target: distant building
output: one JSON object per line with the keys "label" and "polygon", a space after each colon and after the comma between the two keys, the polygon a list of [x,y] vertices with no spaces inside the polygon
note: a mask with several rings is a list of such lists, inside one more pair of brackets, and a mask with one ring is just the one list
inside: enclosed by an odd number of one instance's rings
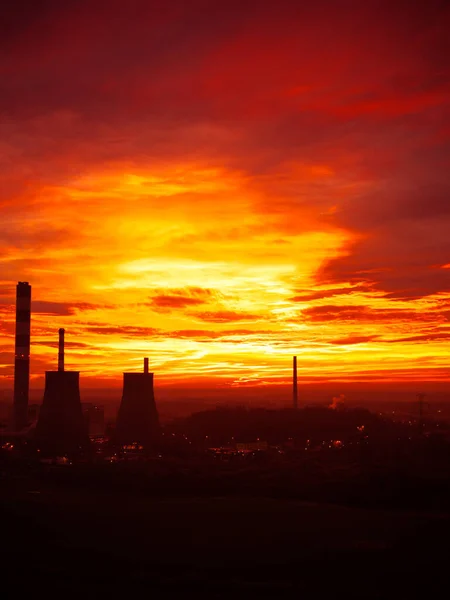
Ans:
{"label": "distant building", "polygon": [[113,438],[118,445],[131,445],[135,444],[142,445],[146,448],[153,446],[160,438],[160,427],[158,413],[156,407],[153,388],[153,373],[148,373],[148,359],[144,359],[144,372],[138,373],[124,373],[122,399],[118,413],[115,432]]}
{"label": "distant building", "polygon": [[79,372],[69,371],[48,371],[45,375],[45,392],[35,432],[35,438],[40,448],[52,454],[63,454],[67,452],[76,452],[83,448],[88,448],[89,440],[81,407],[79,387]]}

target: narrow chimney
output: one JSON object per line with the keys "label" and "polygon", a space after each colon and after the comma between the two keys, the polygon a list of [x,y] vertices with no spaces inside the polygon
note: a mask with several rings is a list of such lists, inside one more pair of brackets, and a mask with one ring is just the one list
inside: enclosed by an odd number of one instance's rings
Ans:
{"label": "narrow chimney", "polygon": [[63,328],[59,328],[59,341],[58,362],[58,371],[64,371],[64,335],[65,331]]}
{"label": "narrow chimney", "polygon": [[30,328],[31,306],[31,285],[27,282],[18,282],[16,289],[16,310],[15,343],[14,380],[14,430],[19,431],[27,425],[28,415],[29,380],[30,360]]}
{"label": "narrow chimney", "polygon": [[148,374],[149,370],[149,360],[146,356],[146,358],[144,358],[144,373],[147,374]]}
{"label": "narrow chimney", "polygon": [[297,379],[297,356],[293,356],[293,408],[296,409],[298,408],[298,400]]}

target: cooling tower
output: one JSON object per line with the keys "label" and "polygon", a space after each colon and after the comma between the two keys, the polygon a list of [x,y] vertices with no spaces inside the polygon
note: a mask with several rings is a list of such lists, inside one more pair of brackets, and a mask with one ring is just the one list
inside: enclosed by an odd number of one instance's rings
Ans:
{"label": "cooling tower", "polygon": [[53,454],[75,453],[82,449],[88,449],[89,441],[86,424],[83,416],[80,398],[79,383],[79,372],[63,370],[64,366],[62,361],[64,332],[60,329],[59,364],[59,371],[46,371],[44,396],[35,433],[35,438],[38,445],[44,452],[49,452]]}
{"label": "cooling tower", "polygon": [[15,342],[14,386],[13,426],[16,431],[19,431],[27,425],[28,417],[29,372],[30,368],[30,328],[31,306],[31,286],[26,282],[18,282],[16,289],[16,319]]}
{"label": "cooling tower", "polygon": [[124,373],[123,380],[123,394],[118,414],[114,439],[116,443],[121,445],[138,443],[148,448],[159,440],[160,430],[159,419],[154,398],[153,385],[153,373],[149,373],[146,360],[143,373]]}

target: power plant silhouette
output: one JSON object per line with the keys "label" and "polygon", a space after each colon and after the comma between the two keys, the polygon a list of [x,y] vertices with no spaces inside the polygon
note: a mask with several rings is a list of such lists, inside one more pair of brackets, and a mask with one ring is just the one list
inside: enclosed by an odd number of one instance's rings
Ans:
{"label": "power plant silhouette", "polygon": [[159,420],[154,397],[153,384],[153,373],[148,372],[148,358],[144,358],[144,371],[140,373],[123,373],[123,394],[118,414],[114,439],[120,445],[139,443],[148,447],[158,441],[160,433]]}
{"label": "power plant silhouette", "polygon": [[[58,370],[45,372],[45,387],[43,400],[33,438],[41,450],[55,454],[76,452],[88,449],[90,443],[86,421],[83,415],[79,385],[80,373],[76,371],[66,371],[64,364],[64,343],[65,329],[59,329]],[[153,385],[154,374],[149,372],[148,358],[144,358],[144,372],[136,373],[123,373],[123,391],[112,442],[120,446],[138,444],[147,450],[155,447],[160,439],[161,432],[158,413],[155,401]],[[16,433],[26,430],[28,419],[28,406],[30,353],[31,286],[26,282],[18,282],[16,293],[16,319],[13,428]],[[293,408],[298,409],[297,374],[297,357],[293,356]]]}
{"label": "power plant silhouette", "polygon": [[[59,329],[58,371],[46,371],[44,397],[37,424],[34,438],[39,448],[48,453],[71,453],[89,449],[88,432],[82,409],[79,385],[79,372],[64,370],[64,345],[65,329]],[[153,373],[148,373],[148,358],[144,358],[144,373],[124,373],[122,401],[119,410],[113,442],[118,445],[135,444],[141,445],[146,449],[153,447],[159,439],[160,428],[153,390]]]}
{"label": "power plant silhouette", "polygon": [[45,375],[45,388],[43,400],[35,432],[35,440],[45,451],[56,452],[72,452],[89,448],[89,439],[87,429],[82,411],[79,387],[79,372],[64,370],[64,329],[59,329],[58,371],[47,371]]}

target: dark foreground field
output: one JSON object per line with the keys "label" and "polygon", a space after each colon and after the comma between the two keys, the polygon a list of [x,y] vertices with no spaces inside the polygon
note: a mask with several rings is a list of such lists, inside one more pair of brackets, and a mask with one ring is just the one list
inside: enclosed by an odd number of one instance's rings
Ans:
{"label": "dark foreground field", "polygon": [[38,489],[10,485],[2,490],[1,541],[3,574],[2,587],[14,586],[5,598],[15,598],[18,592],[43,594],[43,598],[113,598],[138,594],[147,596],[195,598],[201,597],[246,598],[250,597],[379,598],[402,598],[446,594],[448,549],[450,541],[449,516],[383,511],[274,499],[226,497],[210,498],[157,499],[135,493],[104,493],[82,489],[42,486]]}

